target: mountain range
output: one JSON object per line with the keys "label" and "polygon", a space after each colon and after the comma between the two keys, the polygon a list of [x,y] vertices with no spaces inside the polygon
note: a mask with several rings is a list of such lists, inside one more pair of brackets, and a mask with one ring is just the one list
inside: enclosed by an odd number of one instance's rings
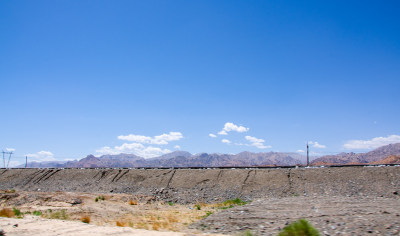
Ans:
{"label": "mountain range", "polygon": [[[275,166],[291,166],[305,164],[306,157],[297,153],[269,152],[254,153],[250,152],[243,152],[236,154],[215,154],[202,153],[194,155],[188,152],[182,151],[176,151],[154,158],[145,158],[132,154],[104,155],[98,157],[91,155],[76,161],[60,162],[61,161],[51,162],[32,162],[28,163],[28,167],[37,168],[46,168],[50,167],[63,168],[99,168],[103,167],[116,168],[165,167],[237,167],[244,166],[248,167]],[[340,153],[336,155],[329,155],[320,157],[312,161],[311,165],[357,164],[388,164],[400,162],[400,143],[395,144],[390,144],[376,149],[366,153]],[[23,165],[18,167],[25,167]]]}
{"label": "mountain range", "polygon": [[[384,146],[378,148],[366,153],[340,153],[336,155],[331,155],[323,156],[312,161],[311,164],[314,165],[321,165],[344,164],[373,164],[374,162],[378,162],[390,156],[400,156],[400,143],[395,144],[391,144]],[[386,163],[389,164],[391,163]]]}

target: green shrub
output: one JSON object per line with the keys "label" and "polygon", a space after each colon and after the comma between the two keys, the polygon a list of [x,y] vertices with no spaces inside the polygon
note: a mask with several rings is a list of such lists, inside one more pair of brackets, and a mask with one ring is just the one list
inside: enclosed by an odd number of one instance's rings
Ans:
{"label": "green shrub", "polygon": [[241,235],[242,236],[253,236],[253,233],[249,230],[244,231]]}
{"label": "green shrub", "polygon": [[317,229],[314,228],[308,221],[304,219],[300,219],[300,220],[294,222],[284,228],[283,229],[279,234],[278,236],[318,236],[320,235]]}
{"label": "green shrub", "polygon": [[33,211],[32,214],[36,216],[41,216],[42,214],[42,212],[40,211]]}
{"label": "green shrub", "polygon": [[206,215],[203,216],[203,218],[205,218],[211,215],[212,214],[214,213],[211,211],[206,211]]}
{"label": "green shrub", "polygon": [[222,204],[227,205],[244,205],[248,203],[244,201],[239,198],[237,198],[235,199],[227,200]]}
{"label": "green shrub", "polygon": [[201,206],[198,204],[196,206],[195,204],[195,208],[198,210],[201,210]]}
{"label": "green shrub", "polygon": [[243,205],[247,204],[247,202],[240,199],[241,198],[235,198],[237,199],[233,199],[227,200],[222,203],[224,206],[218,208],[221,209],[226,209],[234,207],[236,205]]}
{"label": "green shrub", "polygon": [[18,209],[14,207],[13,208],[13,212],[16,217],[22,217],[23,213]]}
{"label": "green shrub", "polygon": [[105,200],[104,196],[99,196],[95,198],[95,202],[99,202],[97,201],[102,200],[104,201]]}
{"label": "green shrub", "polygon": [[170,206],[173,206],[175,204],[172,202],[168,202],[169,207]]}

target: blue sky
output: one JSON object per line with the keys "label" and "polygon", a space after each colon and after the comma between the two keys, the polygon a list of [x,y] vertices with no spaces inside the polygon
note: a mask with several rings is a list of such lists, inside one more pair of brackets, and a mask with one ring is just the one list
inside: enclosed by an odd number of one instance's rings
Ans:
{"label": "blue sky", "polygon": [[[116,153],[120,151],[153,156],[179,149],[194,153],[205,152],[237,153],[241,151],[304,151],[306,141],[313,141],[312,151],[316,153],[359,152],[392,142],[400,142],[399,108],[400,68],[400,22],[398,1],[228,1],[0,1],[0,84],[1,90],[0,143],[3,150],[15,150],[14,161],[23,162],[23,157],[28,154],[32,160],[58,160],[82,158],[88,154]],[[225,127],[228,135],[218,135]]]}

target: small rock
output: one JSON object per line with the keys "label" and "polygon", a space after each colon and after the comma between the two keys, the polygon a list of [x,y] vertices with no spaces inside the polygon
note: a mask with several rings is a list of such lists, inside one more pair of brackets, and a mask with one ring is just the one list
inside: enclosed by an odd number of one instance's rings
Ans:
{"label": "small rock", "polygon": [[75,205],[82,204],[82,200],[78,198],[76,199],[75,199],[70,203],[73,205]]}
{"label": "small rock", "polygon": [[19,224],[14,224],[13,226],[14,228],[19,226],[17,225]]}

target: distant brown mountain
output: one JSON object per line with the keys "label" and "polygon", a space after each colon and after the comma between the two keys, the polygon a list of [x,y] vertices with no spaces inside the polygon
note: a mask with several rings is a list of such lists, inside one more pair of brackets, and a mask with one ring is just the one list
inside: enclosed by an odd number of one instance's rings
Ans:
{"label": "distant brown mountain", "polygon": [[[60,162],[36,162],[28,163],[28,167],[47,167],[65,168],[69,167],[76,168],[99,168],[103,167],[116,168],[121,168],[125,167],[129,168],[152,167],[215,167],[266,166],[291,166],[304,164],[305,157],[296,153],[268,152],[262,153],[243,152],[236,154],[215,154],[202,153],[194,155],[188,152],[182,151],[176,151],[162,156],[148,159],[131,154],[105,155],[98,157],[90,155],[78,161]],[[400,151],[400,143],[381,147],[366,153],[341,153],[334,155],[323,156],[312,161],[310,165],[359,164],[384,164],[399,163]],[[25,167],[23,165],[18,167]]]}
{"label": "distant brown mountain", "polygon": [[382,165],[387,164],[400,164],[400,156],[398,156],[392,155],[382,160],[369,163],[370,164],[384,164]]}
{"label": "distant brown mountain", "polygon": [[395,144],[391,144],[384,146],[378,148],[366,153],[340,153],[336,155],[329,155],[321,157],[316,159],[311,162],[312,165],[319,165],[342,164],[364,164],[377,162],[382,160],[392,155],[396,156],[400,155],[400,143]]}
{"label": "distant brown mountain", "polygon": [[[104,167],[117,168],[121,168],[125,167],[129,168],[152,167],[220,167],[259,166],[289,166],[301,164],[305,157],[296,153],[288,153],[272,152],[262,153],[242,152],[238,154],[212,154],[204,153],[193,155],[191,153],[183,151],[177,151],[158,157],[146,159],[132,154],[105,155],[98,157],[90,155],[77,161],[71,161],[64,163],[56,162],[53,167],[51,162],[46,163],[45,167],[74,168],[99,168]],[[44,167],[38,163],[31,164],[30,162],[27,167]]]}

